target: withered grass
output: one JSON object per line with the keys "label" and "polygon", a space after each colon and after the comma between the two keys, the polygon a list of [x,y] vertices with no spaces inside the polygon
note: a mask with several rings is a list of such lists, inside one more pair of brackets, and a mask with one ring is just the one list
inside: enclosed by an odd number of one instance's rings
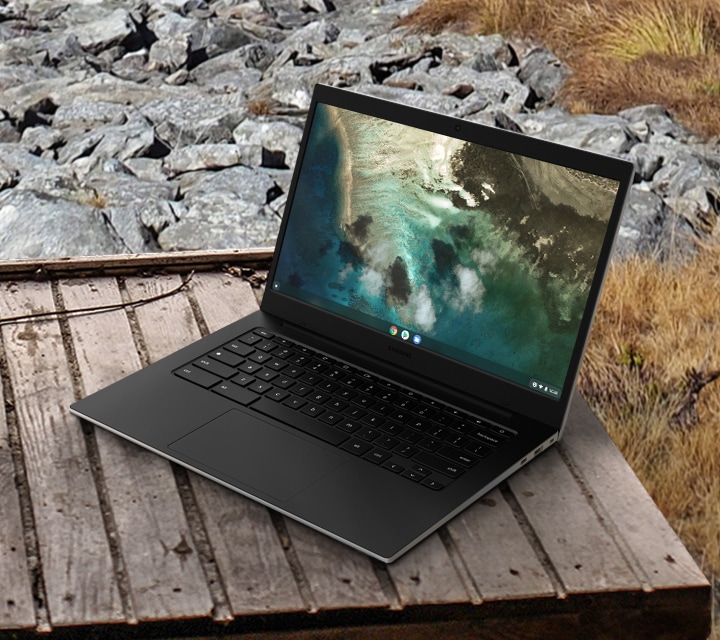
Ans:
{"label": "withered grass", "polygon": [[615,113],[624,108],[653,102],[663,104],[688,128],[706,137],[720,135],[720,0],[648,0],[644,3],[633,0],[556,0],[430,0],[400,22],[429,33],[450,30],[479,34],[500,33],[543,43],[568,63],[574,73],[562,91],[561,104],[573,112]]}

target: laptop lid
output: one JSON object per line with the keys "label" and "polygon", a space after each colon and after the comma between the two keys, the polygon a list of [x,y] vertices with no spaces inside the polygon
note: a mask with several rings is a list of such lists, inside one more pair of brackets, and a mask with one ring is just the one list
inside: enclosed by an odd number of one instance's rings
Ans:
{"label": "laptop lid", "polygon": [[564,420],[633,171],[632,163],[318,84],[314,93],[261,309],[386,364],[449,387],[472,399],[561,428]]}

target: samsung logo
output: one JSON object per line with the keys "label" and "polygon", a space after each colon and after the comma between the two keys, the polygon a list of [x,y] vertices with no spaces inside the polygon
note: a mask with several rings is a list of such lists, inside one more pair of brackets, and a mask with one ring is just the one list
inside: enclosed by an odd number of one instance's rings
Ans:
{"label": "samsung logo", "polygon": [[412,354],[402,349],[400,349],[392,345],[388,345],[388,350],[398,355],[400,355],[406,358],[412,358]]}

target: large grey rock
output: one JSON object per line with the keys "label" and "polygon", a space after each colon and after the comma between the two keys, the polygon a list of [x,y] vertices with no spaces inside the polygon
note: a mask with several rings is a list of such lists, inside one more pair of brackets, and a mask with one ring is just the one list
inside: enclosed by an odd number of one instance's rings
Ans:
{"label": "large grey rock", "polygon": [[154,234],[144,224],[144,220],[157,218],[163,211],[163,202],[177,198],[177,191],[174,185],[140,180],[130,175],[104,173],[94,176],[86,182],[86,186],[94,191],[97,195],[98,206],[102,211],[107,221],[128,251],[135,253],[143,253],[159,250]]}
{"label": "large grey rock", "polygon": [[651,136],[667,136],[681,142],[688,142],[699,141],[698,137],[677,122],[664,106],[654,104],[637,106],[623,110],[618,115],[632,124],[633,128],[644,141],[648,141]]}
{"label": "large grey rock", "polygon": [[75,35],[82,48],[91,52],[96,52],[120,43],[136,31],[135,25],[128,11],[119,8],[114,11],[90,22],[82,24],[71,30],[70,34]]}
{"label": "large grey rock", "polygon": [[187,64],[190,53],[190,45],[191,37],[187,32],[161,38],[152,44],[149,54],[149,69],[154,70],[158,69],[172,73],[183,67]]}
{"label": "large grey rock", "polygon": [[55,128],[74,128],[88,130],[106,124],[121,124],[125,122],[132,108],[116,102],[107,102],[99,100],[90,100],[80,96],[72,98],[68,103],[59,106],[52,117],[52,123]]}
{"label": "large grey rock", "polygon": [[493,34],[484,36],[477,36],[474,45],[474,50],[469,61],[470,66],[474,69],[481,72],[486,71],[498,71],[518,63],[515,52],[507,41],[499,34]]}
{"label": "large grey rock", "polygon": [[236,95],[208,97],[198,93],[189,92],[188,97],[156,100],[141,107],[140,112],[154,125],[157,135],[172,148],[188,144],[232,142],[232,130],[246,117],[245,99]]}
{"label": "large grey rock", "polygon": [[166,174],[171,177],[190,171],[214,169],[221,169],[233,166],[239,165],[243,159],[243,151],[234,144],[220,143],[218,144],[211,144],[189,145],[172,150],[170,154],[163,159],[163,167]]}
{"label": "large grey rock", "polygon": [[279,219],[275,216],[268,216],[263,209],[276,189],[274,181],[266,174],[244,167],[234,167],[216,174],[210,174],[196,182],[185,194],[183,202],[185,210],[176,212],[181,216],[178,221],[168,226],[159,234],[158,241],[163,250],[221,249],[249,246],[272,246],[279,228]]}
{"label": "large grey rock", "polygon": [[296,161],[302,136],[302,129],[283,121],[260,122],[253,120],[245,120],[233,131],[233,137],[237,146],[242,152],[244,164],[257,167],[293,168]]}
{"label": "large grey rock", "polygon": [[30,191],[16,189],[0,193],[0,259],[7,260],[25,258],[43,258],[65,256],[113,254],[126,252],[126,248],[108,224],[100,210],[88,204],[53,198]]}
{"label": "large grey rock", "polygon": [[620,117],[590,114],[586,115],[571,115],[555,107],[529,114],[519,114],[512,117],[524,133],[551,141],[607,154],[621,155],[626,153],[638,142],[628,127],[627,121]]}
{"label": "large grey rock", "polygon": [[553,104],[561,87],[571,74],[569,67],[560,61],[555,54],[545,48],[538,48],[533,50],[520,61],[520,67],[518,73],[518,78],[531,89],[536,99],[531,106],[539,102],[543,104]]}

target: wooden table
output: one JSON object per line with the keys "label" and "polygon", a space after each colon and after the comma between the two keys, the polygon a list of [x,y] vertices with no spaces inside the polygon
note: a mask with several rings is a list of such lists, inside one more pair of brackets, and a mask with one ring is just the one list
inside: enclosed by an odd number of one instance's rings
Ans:
{"label": "wooden table", "polygon": [[[269,258],[267,250],[5,264],[0,275],[0,318],[57,311],[62,314],[0,322],[1,421],[0,425],[0,637],[22,638],[43,630],[68,639],[102,631],[111,637],[242,634],[249,638],[601,638],[707,638],[710,621],[710,586],[581,398],[574,399],[566,438],[391,566],[384,565],[119,438],[78,421],[68,413],[68,404],[256,308]],[[127,303],[175,290],[169,295],[141,306]],[[93,314],[63,313],[77,308],[110,306]]]}

